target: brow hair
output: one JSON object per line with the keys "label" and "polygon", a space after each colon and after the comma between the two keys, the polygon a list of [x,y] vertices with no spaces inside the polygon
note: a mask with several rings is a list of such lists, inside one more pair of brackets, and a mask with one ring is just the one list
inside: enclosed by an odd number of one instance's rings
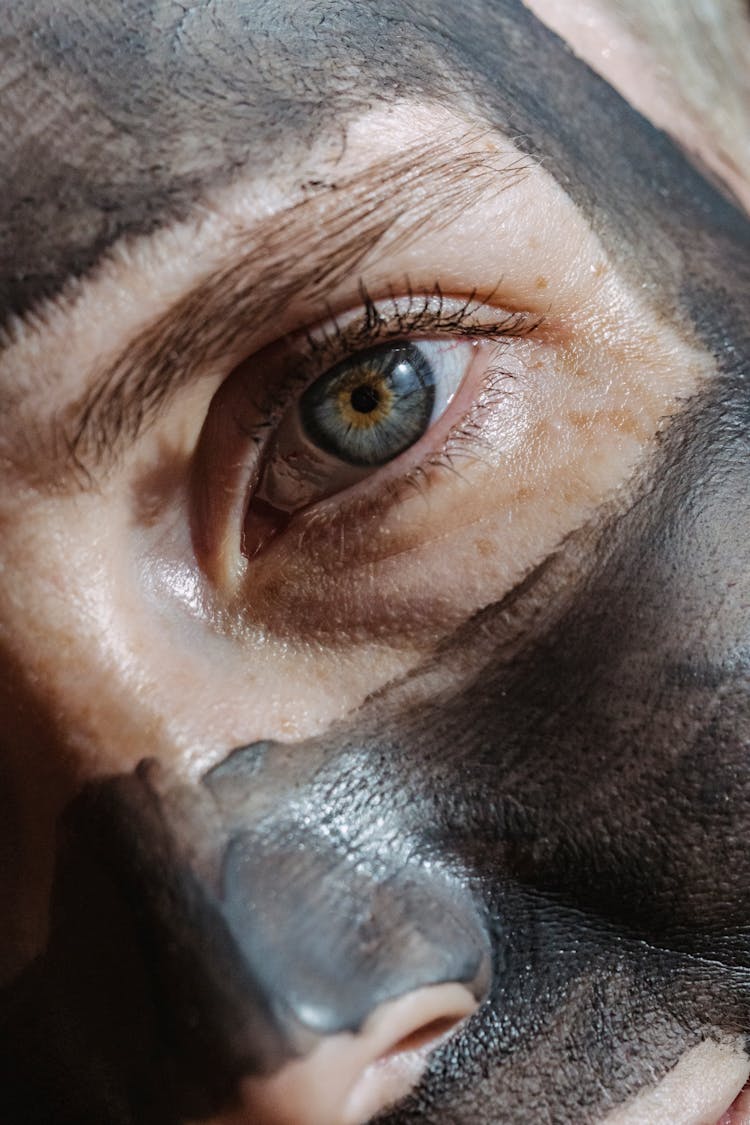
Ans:
{"label": "brow hair", "polygon": [[60,444],[85,487],[115,463],[119,453],[153,423],[178,391],[198,379],[207,366],[241,344],[251,323],[256,334],[290,302],[320,298],[357,269],[358,264],[376,248],[383,250],[394,240],[402,247],[418,233],[437,230],[449,224],[484,189],[502,190],[519,181],[530,162],[525,156],[509,160],[482,142],[482,134],[476,134],[468,147],[444,141],[418,145],[294,205],[282,215],[266,219],[240,238],[230,264],[209,274],[161,315],[94,377],[84,395],[64,412],[64,432]]}

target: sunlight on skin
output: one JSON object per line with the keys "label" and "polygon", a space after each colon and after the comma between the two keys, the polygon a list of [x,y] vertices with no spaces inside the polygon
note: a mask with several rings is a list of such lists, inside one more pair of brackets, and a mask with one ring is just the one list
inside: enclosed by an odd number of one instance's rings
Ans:
{"label": "sunlight on skin", "polygon": [[[416,666],[474,612],[500,600],[575,530],[625,504],[674,416],[715,370],[713,357],[685,323],[666,322],[606,252],[585,218],[549,172],[460,108],[454,109],[406,100],[359,115],[341,136],[312,145],[301,164],[281,165],[278,180],[246,175],[230,189],[207,192],[196,219],[116,248],[90,285],[56,304],[44,332],[21,334],[0,358],[0,375],[18,373],[35,402],[34,431],[10,423],[0,438],[0,463],[11,487],[0,488],[0,563],[14,578],[0,586],[1,639],[8,670],[0,697],[29,854],[17,857],[22,876],[19,950],[28,957],[44,947],[52,843],[39,839],[40,803],[46,799],[49,824],[82,779],[130,771],[147,752],[193,783],[235,746],[266,739],[288,743],[318,735]],[[395,296],[436,293],[476,297],[472,333],[502,316],[525,316],[534,329],[495,342],[482,337],[450,411],[398,461],[414,475],[448,435],[486,390],[478,447],[424,487],[403,487],[389,505],[373,503],[383,480],[396,481],[396,468],[295,514],[287,529],[250,561],[242,550],[251,443],[232,411],[240,399],[253,397],[241,419],[262,420],[264,395],[307,334],[356,319],[365,290],[384,319]],[[248,328],[206,364],[199,380],[88,489],[66,484],[54,456],[42,465],[38,446],[60,417],[69,421],[90,377],[141,336],[199,280],[231,265],[263,219],[284,234],[292,209],[306,201],[307,227],[323,231],[352,178],[378,160],[435,138],[455,160],[479,152],[484,165],[442,228],[401,217],[350,270],[315,299],[280,302],[270,325]],[[606,1125],[746,1125],[747,1109],[739,1095],[750,1073],[744,1041],[728,1037],[692,1048],[665,1078],[604,1118]],[[528,6],[641,110],[660,101],[658,122],[696,150],[706,139],[680,128],[679,103],[642,78],[634,45],[588,1],[572,12],[564,0],[528,0]],[[274,1122],[287,1095],[291,1122],[318,1078],[303,1060],[294,1092],[249,1080],[244,1091],[255,1109],[210,1118],[217,1125],[239,1125],[267,1103]],[[419,1080],[427,1052],[407,1053],[373,1096],[365,1083],[342,1125],[357,1125]],[[371,1059],[372,1044],[355,1041],[353,1074]],[[494,368],[502,370],[501,393],[490,394],[481,378]],[[333,1074],[341,1043],[333,1038],[320,1049]],[[351,1074],[329,1091],[338,1111]],[[437,699],[442,669],[424,683]],[[474,1008],[453,1004],[461,1020]]]}
{"label": "sunlight on skin", "polygon": [[634,36],[600,0],[578,0],[574,6],[564,0],[523,0],[527,7],[543,22],[568,42],[576,53],[614,87],[641,113],[672,136],[690,152],[698,155],[729,187],[739,201],[750,211],[750,184],[718,151],[705,121],[701,121],[689,110],[676,85],[663,66],[654,65],[648,54],[648,48]]}

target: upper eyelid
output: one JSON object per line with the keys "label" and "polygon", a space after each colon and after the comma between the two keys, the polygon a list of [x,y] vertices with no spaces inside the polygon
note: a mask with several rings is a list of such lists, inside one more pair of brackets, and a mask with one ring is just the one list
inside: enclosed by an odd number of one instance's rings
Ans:
{"label": "upper eyelid", "polygon": [[[325,369],[374,346],[403,339],[466,336],[493,339],[527,336],[538,329],[546,318],[524,311],[496,308],[489,304],[497,289],[481,297],[475,289],[466,297],[456,297],[443,293],[439,283],[419,291],[409,291],[408,281],[401,296],[391,287],[386,297],[374,298],[363,282],[359,281],[360,307],[345,314],[330,314],[327,320],[276,342],[256,356],[250,357],[240,367],[248,383],[248,397],[255,415],[264,415],[263,429],[287,409],[293,396],[324,373]],[[254,365],[274,364],[268,353],[279,350],[284,354],[276,363],[281,372],[279,381],[272,388],[254,383]]]}
{"label": "upper eyelid", "polygon": [[359,334],[369,343],[376,338],[389,339],[423,333],[439,326],[442,331],[455,330],[472,331],[479,335],[522,335],[534,330],[543,319],[527,311],[492,305],[501,287],[500,283],[487,293],[481,293],[475,287],[467,296],[458,296],[445,292],[437,279],[432,286],[415,291],[407,278],[400,292],[391,285],[385,297],[372,296],[363,279],[359,284],[360,307],[349,317],[334,314],[319,328],[306,330],[305,335],[313,348],[331,338],[344,336],[354,344]]}

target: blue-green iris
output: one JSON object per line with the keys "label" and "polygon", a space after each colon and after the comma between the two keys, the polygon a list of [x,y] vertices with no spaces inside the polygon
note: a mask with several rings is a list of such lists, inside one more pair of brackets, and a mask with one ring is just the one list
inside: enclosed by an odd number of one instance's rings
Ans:
{"label": "blue-green iris", "polygon": [[324,451],[349,464],[366,467],[379,466],[393,459],[416,442],[426,432],[432,417],[435,399],[435,381],[432,368],[417,344],[381,345],[341,362],[310,386],[300,400],[300,417],[307,436]]}

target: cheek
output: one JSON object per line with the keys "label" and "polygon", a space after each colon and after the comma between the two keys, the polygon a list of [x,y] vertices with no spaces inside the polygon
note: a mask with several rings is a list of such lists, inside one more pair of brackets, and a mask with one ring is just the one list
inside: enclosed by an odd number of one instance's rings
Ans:
{"label": "cheek", "polygon": [[46,768],[69,775],[71,784],[80,776],[126,770],[148,755],[179,763],[188,774],[199,774],[230,746],[267,738],[297,739],[312,735],[356,706],[373,687],[407,670],[417,658],[416,649],[392,650],[374,641],[349,657],[315,646],[282,642],[250,628],[218,629],[210,589],[190,561],[189,523],[179,501],[152,527],[133,528],[132,507],[115,493],[28,507],[23,517],[9,521],[3,549],[15,581],[0,592],[0,612],[4,625],[2,657],[6,672],[2,683],[3,711],[16,723],[4,722],[4,741],[18,757],[17,769],[26,777],[34,777],[35,747],[38,743]]}
{"label": "cheek", "polygon": [[[87,778],[129,772],[142,758],[157,758],[194,780],[234,746],[262,739],[294,740],[316,733],[360,703],[373,687],[405,671],[417,658],[416,652],[396,652],[373,643],[358,661],[302,645],[294,651],[246,630],[233,637],[217,633],[205,620],[202,585],[190,567],[153,559],[140,536],[132,536],[131,511],[114,497],[26,508],[23,517],[9,521],[3,541],[5,563],[14,573],[13,583],[0,586],[0,712],[4,716],[0,736],[0,891],[6,916],[14,919],[0,947],[0,978],[12,974],[45,946],[58,817]],[[182,528],[171,537],[172,549],[184,536]]]}

